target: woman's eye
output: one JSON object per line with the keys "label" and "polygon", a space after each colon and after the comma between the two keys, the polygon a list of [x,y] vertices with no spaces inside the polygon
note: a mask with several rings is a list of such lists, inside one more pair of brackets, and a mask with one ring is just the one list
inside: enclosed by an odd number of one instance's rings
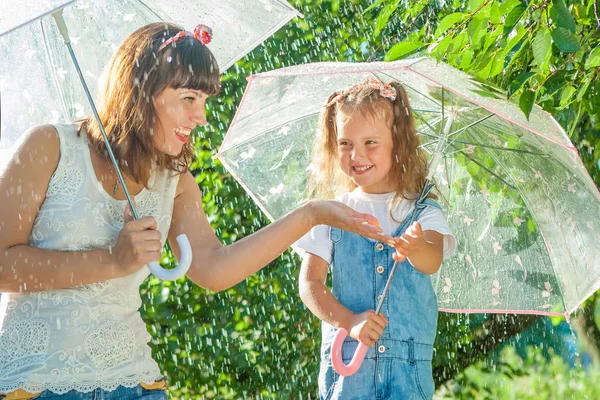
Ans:
{"label": "woman's eye", "polygon": [[370,140],[365,143],[367,144],[376,144],[376,142],[372,140]]}
{"label": "woman's eye", "polygon": [[185,96],[184,101],[190,102],[193,102],[195,98],[193,97],[186,97]]}

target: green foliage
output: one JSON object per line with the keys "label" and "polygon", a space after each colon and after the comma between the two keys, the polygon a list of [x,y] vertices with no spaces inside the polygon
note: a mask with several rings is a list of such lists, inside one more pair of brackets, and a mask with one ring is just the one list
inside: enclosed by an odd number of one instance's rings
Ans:
{"label": "green foliage", "polygon": [[525,359],[521,358],[512,347],[506,347],[497,361],[481,361],[467,368],[454,379],[438,390],[434,399],[454,398],[478,400],[478,399],[535,400],[566,399],[595,399],[600,398],[600,370],[597,366],[593,366],[586,370],[579,365],[573,368],[551,350],[545,355],[540,348],[531,346],[527,350],[527,355]]}
{"label": "green foliage", "polygon": [[[553,114],[567,130],[596,182],[600,182],[600,174],[597,170],[599,135],[597,111],[600,107],[599,50],[597,23],[592,2],[489,0],[454,1],[404,0],[380,1],[296,0],[291,2],[306,18],[294,19],[223,76],[221,95],[208,103],[209,124],[195,135],[196,160],[191,168],[203,193],[203,206],[210,223],[221,241],[228,245],[269,223],[243,190],[213,157],[217,150],[232,119],[250,74],[284,66],[319,61],[367,61],[410,57],[424,52],[504,89],[527,110],[536,102]],[[212,293],[183,279],[177,282],[160,282],[152,278],[143,289],[142,313],[153,336],[153,353],[168,377],[173,398],[243,399],[258,398],[307,399],[316,398],[316,383],[319,364],[320,324],[301,302],[297,293],[298,258],[288,251],[256,275],[222,293]],[[487,332],[483,324],[485,317],[441,314],[434,367],[443,372],[437,376],[438,381],[445,381],[463,369],[459,356],[467,348],[470,358],[467,364],[481,358],[485,351],[471,346],[472,341],[498,332]],[[460,388],[471,384],[459,377],[456,381]],[[524,379],[530,375],[518,376],[512,371],[513,379]],[[482,91],[497,96],[494,92],[482,85]],[[518,361],[511,359],[512,368],[517,368]],[[167,257],[163,264],[170,264],[173,258]]]}
{"label": "green foliage", "polygon": [[[479,78],[487,80],[506,91],[509,97],[516,98],[523,112],[528,116],[534,104],[539,105],[554,116],[564,128],[575,145],[596,184],[600,184],[600,172],[598,166],[600,138],[599,118],[600,102],[600,18],[593,0],[535,0],[526,2],[515,0],[487,0],[466,2],[448,2],[441,6],[435,1],[426,6],[436,11],[435,17],[423,20],[421,28],[412,27],[387,50],[386,60],[411,57],[416,43],[425,48],[425,52],[453,66]],[[391,17],[390,26],[395,22]]]}

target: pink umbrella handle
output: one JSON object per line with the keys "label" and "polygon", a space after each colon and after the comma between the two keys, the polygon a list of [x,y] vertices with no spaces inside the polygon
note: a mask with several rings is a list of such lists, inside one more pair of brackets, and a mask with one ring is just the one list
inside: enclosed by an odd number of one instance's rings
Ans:
{"label": "pink umbrella handle", "polygon": [[349,365],[345,365],[342,358],[342,349],[344,341],[348,333],[344,328],[340,328],[336,333],[332,344],[331,355],[332,364],[336,372],[343,376],[350,376],[356,373],[360,367],[368,350],[368,346],[360,342]]}

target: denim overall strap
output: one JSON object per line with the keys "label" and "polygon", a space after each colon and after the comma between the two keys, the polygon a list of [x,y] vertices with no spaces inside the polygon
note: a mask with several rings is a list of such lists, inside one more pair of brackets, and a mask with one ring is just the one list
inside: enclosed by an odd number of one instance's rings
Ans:
{"label": "denim overall strap", "polygon": [[[335,228],[330,228],[330,238],[334,248],[331,268],[332,274],[332,293],[344,306],[356,314],[376,308],[380,296],[383,291],[394,262],[392,256],[394,248],[383,243],[373,241],[356,234]],[[390,291],[383,304],[381,311],[390,322],[380,340],[387,340],[407,342],[412,338],[418,343],[433,344],[437,323],[437,302],[429,276],[417,271],[407,260],[397,266],[397,270],[391,284]],[[427,206],[439,208],[438,204],[429,198],[417,202],[405,222],[395,231],[393,236],[399,236],[406,230],[413,219],[417,220]],[[323,324],[323,343],[330,343],[336,330],[327,324]],[[430,357],[430,351],[424,351],[420,356],[425,358]],[[405,349],[397,350],[403,354]]]}

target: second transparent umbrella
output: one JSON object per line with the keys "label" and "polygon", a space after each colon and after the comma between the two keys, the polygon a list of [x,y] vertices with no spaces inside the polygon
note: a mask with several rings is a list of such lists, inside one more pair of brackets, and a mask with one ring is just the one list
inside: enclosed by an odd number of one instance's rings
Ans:
{"label": "second transparent umbrella", "polygon": [[384,82],[395,80],[404,85],[411,102],[423,148],[434,163],[430,173],[435,181],[451,228],[455,234],[458,245],[455,255],[444,262],[441,268],[431,279],[441,311],[474,313],[513,313],[568,316],[600,286],[600,194],[564,131],[550,115],[536,106],[527,120],[517,105],[505,100],[502,93],[443,63],[427,58],[387,63],[318,63],[280,69],[252,76],[239,109],[217,156],[271,220],[278,218],[307,200],[305,188],[310,168],[312,146],[320,110],[329,95],[370,77],[375,77]]}

